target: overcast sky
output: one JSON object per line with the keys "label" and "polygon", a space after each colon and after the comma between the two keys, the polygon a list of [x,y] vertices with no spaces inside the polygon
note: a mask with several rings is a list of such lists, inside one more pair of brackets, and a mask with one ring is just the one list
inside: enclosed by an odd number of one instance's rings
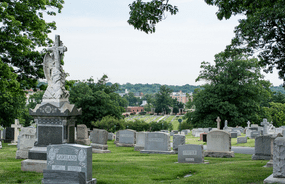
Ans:
{"label": "overcast sky", "polygon": [[[171,85],[201,85],[205,82],[194,82],[199,74],[201,62],[206,61],[213,63],[214,55],[224,50],[226,45],[230,44],[231,39],[234,35],[234,27],[238,25],[238,19],[242,17],[234,17],[229,20],[219,21],[216,16],[217,7],[209,6],[202,0],[170,0],[171,4],[177,5],[180,12],[176,15],[167,15],[167,18],[156,26],[156,32],[152,34],[147,34],[143,32],[136,30],[127,23],[129,15],[129,5],[134,0],[114,0],[110,1],[98,0],[65,0],[64,8],[62,9],[62,13],[54,17],[44,17],[48,22],[55,21],[57,25],[57,30],[48,35],[54,40],[55,34],[61,35],[61,39],[68,50],[65,54],[64,61],[65,61],[64,70],[71,75],[66,80],[81,80],[90,78],[99,79],[104,74],[108,75],[110,82],[119,84],[132,83],[152,84],[155,83]],[[282,80],[278,79],[277,71],[272,74],[266,75],[265,79],[270,81],[275,86],[282,84]]]}

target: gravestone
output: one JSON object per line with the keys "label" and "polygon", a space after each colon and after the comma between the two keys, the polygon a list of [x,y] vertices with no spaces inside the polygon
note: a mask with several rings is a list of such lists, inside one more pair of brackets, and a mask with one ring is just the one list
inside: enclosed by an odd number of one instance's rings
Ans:
{"label": "gravestone", "polygon": [[268,133],[268,129],[269,121],[268,123],[266,117],[265,119],[264,117],[263,122],[261,122],[261,125],[263,125],[263,135],[267,135]]}
{"label": "gravestone", "polygon": [[268,177],[264,180],[264,183],[285,183],[285,138],[283,137],[278,137],[274,140],[273,151],[273,174]]}
{"label": "gravestone", "polygon": [[128,129],[126,130],[120,130],[119,133],[119,142],[115,144],[117,145],[115,146],[122,147],[134,147],[136,143],[136,131]]}
{"label": "gravestone", "polygon": [[220,117],[217,117],[216,122],[217,120],[217,129],[220,130],[220,124],[221,120]]}
{"label": "gravestone", "polygon": [[207,134],[203,134],[203,140],[201,141],[206,142],[207,142]]}
{"label": "gravestone", "polygon": [[163,154],[174,154],[174,151],[171,151],[170,142],[170,135],[166,133],[158,132],[150,132],[146,133],[145,143],[145,146],[144,150],[141,150],[140,153],[146,153]]}
{"label": "gravestone", "polygon": [[248,138],[254,139],[261,135],[262,134],[258,131],[251,131],[250,133],[250,137]]}
{"label": "gravestone", "polygon": [[228,122],[229,121],[225,120],[224,127],[225,130],[228,126]]}
{"label": "gravestone", "polygon": [[247,137],[238,137],[237,140],[237,144],[242,143],[247,143]]}
{"label": "gravestone", "polygon": [[230,132],[231,136],[231,138],[237,138],[237,132]]}
{"label": "gravestone", "polygon": [[108,134],[108,140],[112,141],[114,137],[114,134],[110,132]]}
{"label": "gravestone", "polygon": [[36,140],[36,128],[25,127],[21,129],[18,140],[17,147],[16,155],[16,159],[27,159],[28,157],[28,152],[32,147],[33,149],[34,144]]}
{"label": "gravestone", "polygon": [[[47,148],[47,167],[44,171],[44,177],[42,180],[42,184],[49,183],[59,183],[63,182],[68,183],[74,183],[74,179],[75,180],[82,180],[82,175],[79,173],[83,173],[83,178],[85,178],[85,184],[96,184],[96,179],[92,177],[92,149],[90,146],[86,146],[75,144],[59,144],[57,145],[49,145]],[[68,181],[68,177],[77,173],[76,178],[72,178],[73,181]],[[54,175],[58,175],[61,177],[54,177]],[[67,180],[67,181],[63,181],[63,180]]]}
{"label": "gravestone", "polygon": [[8,127],[5,129],[4,136],[4,143],[12,143],[10,142],[14,140],[14,128]]}
{"label": "gravestone", "polygon": [[109,151],[108,148],[107,142],[108,140],[108,132],[106,130],[100,129],[93,129],[93,130],[90,134],[90,138],[92,143],[91,144],[92,149],[92,153],[111,153],[110,149]]}
{"label": "gravestone", "polygon": [[185,136],[183,135],[174,135],[173,138],[173,150],[175,153],[176,155],[178,152],[178,146],[180,145],[184,145],[185,143]]}
{"label": "gravestone", "polygon": [[63,55],[67,50],[60,39],[60,35],[55,35],[55,39],[53,47],[47,48],[48,52],[45,54],[43,62],[43,69],[45,77],[47,80],[48,85],[43,95],[41,103],[36,105],[35,109],[29,109],[29,114],[33,117],[36,124],[37,134],[37,138],[33,148],[29,150],[28,159],[21,162],[21,171],[30,171],[43,172],[43,169],[46,168],[47,152],[47,145],[54,144],[75,143],[75,134],[74,129],[77,116],[82,114],[81,109],[77,109],[74,104],[70,104],[69,99],[69,92],[65,88],[65,79],[66,75],[62,67]]}
{"label": "gravestone", "polygon": [[231,137],[229,133],[221,130],[214,130],[210,132],[209,132],[207,136],[207,150],[204,152],[204,156],[213,157],[219,157],[223,158],[224,157],[231,158],[229,157],[234,157],[234,153],[235,152],[231,151]]}
{"label": "gravestone", "polygon": [[22,128],[22,125],[20,124],[18,119],[15,119],[15,124],[12,124],[11,127],[14,128],[14,140],[10,143],[13,143],[8,145],[17,145],[19,133],[21,128]]}
{"label": "gravestone", "polygon": [[134,151],[140,151],[144,149],[145,145],[145,138],[146,132],[137,132],[136,135],[136,143],[134,147]]}
{"label": "gravestone", "polygon": [[115,138],[114,144],[120,143],[119,142],[119,131],[117,131],[115,135],[116,135]]}
{"label": "gravestone", "polygon": [[263,135],[265,136],[260,136],[255,139],[255,153],[252,157],[252,160],[270,160],[270,159],[272,155],[271,151],[275,137],[274,137],[270,135]]}
{"label": "gravestone", "polygon": [[90,145],[90,139],[89,139],[87,126],[84,124],[79,124],[81,125],[77,125],[77,138],[76,143],[79,144],[86,145]]}
{"label": "gravestone", "polygon": [[178,163],[204,163],[204,156],[203,145],[186,144],[184,145],[179,145],[178,148]]}

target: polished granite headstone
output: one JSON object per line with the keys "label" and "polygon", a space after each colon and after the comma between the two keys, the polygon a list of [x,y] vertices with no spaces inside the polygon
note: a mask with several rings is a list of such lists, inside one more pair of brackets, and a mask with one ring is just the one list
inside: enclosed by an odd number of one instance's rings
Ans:
{"label": "polished granite headstone", "polygon": [[146,153],[163,154],[175,154],[174,151],[171,150],[170,143],[170,136],[168,133],[156,132],[149,132],[146,134],[145,141],[145,145],[144,150],[141,150],[140,153]]}
{"label": "polished granite headstone", "polygon": [[203,145],[199,145],[187,144],[185,145],[179,145],[178,148],[178,162],[181,163],[204,163],[204,156]]}
{"label": "polished granite headstone", "polygon": [[90,137],[92,144],[91,142],[92,152],[95,153],[111,153],[110,149],[109,151],[108,148],[107,142],[108,140],[108,132],[106,130],[102,129],[92,129],[94,130],[90,133]]}

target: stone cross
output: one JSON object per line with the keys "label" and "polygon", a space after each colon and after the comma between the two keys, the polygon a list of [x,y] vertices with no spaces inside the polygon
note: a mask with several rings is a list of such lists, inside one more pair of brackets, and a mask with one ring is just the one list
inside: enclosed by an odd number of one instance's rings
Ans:
{"label": "stone cross", "polygon": [[225,120],[225,124],[224,127],[227,128],[228,126],[228,122],[229,121]]}
{"label": "stone cross", "polygon": [[262,124],[264,128],[263,129],[263,134],[266,135],[268,134],[268,129],[269,121],[268,123],[266,117],[265,119],[264,117],[263,122],[261,122],[261,126]]}
{"label": "stone cross", "polygon": [[12,124],[11,127],[14,128],[14,141],[12,142],[17,143],[18,142],[18,138],[20,130],[18,130],[22,128],[22,126],[23,125],[19,124],[19,120],[17,119],[15,119],[15,124]]}
{"label": "stone cross", "polygon": [[217,129],[220,130],[220,124],[221,120],[218,116],[216,120],[217,124]]}
{"label": "stone cross", "polygon": [[250,121],[247,122],[248,128],[250,128]]}

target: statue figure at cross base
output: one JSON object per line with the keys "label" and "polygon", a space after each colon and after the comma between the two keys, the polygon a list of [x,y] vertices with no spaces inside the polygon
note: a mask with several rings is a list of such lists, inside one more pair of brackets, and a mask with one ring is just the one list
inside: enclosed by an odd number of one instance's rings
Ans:
{"label": "statue figure at cross base", "polygon": [[48,99],[68,99],[69,95],[69,93],[65,88],[65,79],[66,75],[63,70],[62,67],[61,62],[63,58],[63,54],[67,51],[67,47],[63,46],[63,44],[61,40],[60,42],[60,37],[59,35],[55,35],[55,39],[54,46],[50,48],[47,49],[49,52],[45,54],[44,59],[43,65],[44,73],[48,83],[48,86],[43,96],[43,100]]}

